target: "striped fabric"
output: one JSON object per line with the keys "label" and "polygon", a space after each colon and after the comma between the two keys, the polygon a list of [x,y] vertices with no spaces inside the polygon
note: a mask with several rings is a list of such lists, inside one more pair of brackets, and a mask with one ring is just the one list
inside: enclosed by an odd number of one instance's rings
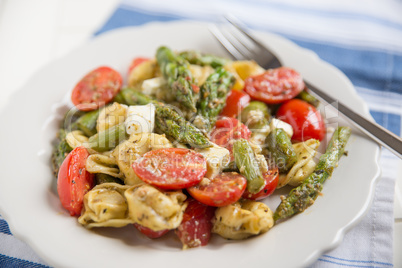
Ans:
{"label": "striped fabric", "polygon": [[[213,22],[223,14],[231,13],[247,24],[250,28],[273,32],[289,39],[301,46],[314,51],[324,60],[337,67],[347,75],[354,85],[358,93],[368,104],[371,114],[376,121],[396,134],[401,135],[402,115],[402,1],[392,0],[331,0],[325,1],[307,0],[303,1],[289,0],[275,1],[253,0],[168,0],[123,0],[107,22],[97,31],[96,35],[119,27],[144,25],[149,22],[188,19]],[[362,222],[348,233],[339,247],[319,258],[312,267],[393,267],[393,201],[394,185],[397,174],[396,168],[398,159],[388,151],[383,150],[381,157],[382,179],[376,189],[373,206]],[[0,267],[46,267],[45,263],[25,244],[13,237],[5,220],[0,217]]]}

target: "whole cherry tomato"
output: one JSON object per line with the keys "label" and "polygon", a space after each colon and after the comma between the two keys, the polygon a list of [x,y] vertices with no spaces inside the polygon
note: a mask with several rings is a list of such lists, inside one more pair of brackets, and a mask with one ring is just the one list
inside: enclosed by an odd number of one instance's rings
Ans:
{"label": "whole cherry tomato", "polygon": [[302,100],[297,99],[293,99],[282,104],[279,108],[276,115],[278,119],[290,124],[293,128],[294,133],[292,137],[292,141],[301,142],[313,138],[321,141],[324,137],[326,132],[325,124],[319,112],[315,107],[306,102]]}
{"label": "whole cherry tomato", "polygon": [[250,96],[246,93],[242,91],[236,90],[231,90],[228,95],[226,100],[226,104],[222,111],[221,110],[220,116],[233,117],[237,117],[241,112],[248,104],[250,101]]}

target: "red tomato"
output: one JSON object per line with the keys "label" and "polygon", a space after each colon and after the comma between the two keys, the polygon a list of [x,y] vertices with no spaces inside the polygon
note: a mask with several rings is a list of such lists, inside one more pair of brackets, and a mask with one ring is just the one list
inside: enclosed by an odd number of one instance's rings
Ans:
{"label": "red tomato", "polygon": [[144,156],[133,164],[133,168],[138,177],[145,182],[163,189],[173,190],[177,189],[181,189],[193,186],[199,183],[202,179],[207,171],[206,166],[206,159],[200,154],[192,150],[179,148],[167,148],[161,149],[153,150],[143,155]]}
{"label": "red tomato", "polygon": [[132,71],[134,69],[139,65],[142,63],[150,60],[150,58],[147,58],[140,57],[133,59],[133,61],[132,61],[130,66],[128,70],[128,71],[129,76]]}
{"label": "red tomato", "polygon": [[94,186],[94,174],[89,173],[86,169],[86,160],[89,154],[85,147],[77,147],[67,155],[66,159],[63,162],[59,170],[57,182],[57,189],[60,200],[64,208],[69,211],[71,216],[79,216],[81,213],[84,195]]}
{"label": "red tomato", "polygon": [[243,108],[247,106],[250,101],[250,96],[246,93],[242,91],[236,90],[231,90],[227,96],[226,105],[223,109],[220,114],[221,116],[232,117],[237,117],[243,109]]}
{"label": "red tomato", "polygon": [[120,74],[116,71],[108,67],[103,66],[96,69],[90,72],[81,79],[74,88],[72,94],[71,98],[73,103],[79,110],[86,111],[96,110],[98,108],[110,102],[119,91],[122,85],[122,78]]}
{"label": "red tomato", "polygon": [[159,231],[155,231],[147,227],[141,225],[137,223],[134,223],[134,226],[143,234],[152,239],[158,238],[164,235],[169,232],[169,229],[167,229]]}
{"label": "red tomato", "polygon": [[187,189],[190,195],[200,202],[207,205],[216,207],[220,207],[228,205],[238,201],[244,192],[247,185],[247,180],[241,175],[232,171],[227,173],[222,173],[216,176],[204,185],[204,181],[193,187]]}
{"label": "red tomato", "polygon": [[265,184],[264,188],[257,193],[254,194],[250,193],[246,188],[246,190],[242,196],[244,198],[254,200],[260,200],[272,194],[276,188],[277,185],[279,181],[279,172],[277,167],[276,167],[272,169],[271,169],[267,172],[263,174]]}
{"label": "red tomato", "polygon": [[188,202],[188,205],[184,213],[182,222],[181,222],[180,226],[176,229],[176,233],[183,245],[191,248],[201,246],[207,245],[211,235],[212,224],[211,220],[212,220],[214,216],[215,208],[213,207],[207,206],[199,202],[194,199],[190,198]]}
{"label": "red tomato", "polygon": [[304,89],[305,85],[301,76],[299,73],[292,69],[287,67],[282,67],[274,69],[270,69],[259,75],[249,77],[245,80],[245,84],[244,91],[248,93],[253,99],[259,100],[265,102],[269,104],[275,104],[280,103],[293,98],[297,95]]}
{"label": "red tomato", "polygon": [[238,120],[234,118],[228,117],[224,117],[216,121],[215,126],[211,132],[210,137],[211,137],[211,141],[215,143],[220,146],[224,147],[229,150],[231,156],[231,160],[234,160],[233,153],[233,140],[241,139],[241,138],[249,140],[251,136],[251,131],[243,124]]}
{"label": "red tomato", "polygon": [[325,125],[320,113],[316,109],[315,107],[306,102],[302,100],[297,99],[293,99],[282,104],[279,108],[277,112],[277,118],[281,120],[290,124],[293,128],[294,133],[291,140],[298,142],[305,141],[311,138],[316,139],[321,141],[324,137],[326,132]]}

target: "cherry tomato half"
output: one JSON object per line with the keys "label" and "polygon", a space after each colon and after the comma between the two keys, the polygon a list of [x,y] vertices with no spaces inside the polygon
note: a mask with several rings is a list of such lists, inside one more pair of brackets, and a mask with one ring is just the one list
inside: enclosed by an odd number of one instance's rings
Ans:
{"label": "cherry tomato half", "polygon": [[120,74],[116,71],[109,67],[102,66],[90,72],[86,75],[77,83],[72,92],[71,99],[73,103],[79,110],[86,111],[96,110],[98,108],[110,102],[119,91],[122,85],[122,78]]}
{"label": "cherry tomato half", "polygon": [[211,141],[215,143],[220,146],[224,147],[229,150],[231,156],[231,160],[234,160],[233,153],[233,140],[241,139],[241,138],[249,140],[251,136],[251,131],[243,124],[238,120],[234,118],[228,117],[224,117],[216,121],[215,126],[212,130],[210,135]]}
{"label": "cherry tomato half", "polygon": [[147,227],[141,225],[137,223],[134,223],[134,226],[143,234],[152,239],[155,239],[163,236],[164,235],[169,232],[169,229],[167,229],[159,231],[155,231]]}
{"label": "cherry tomato half", "polygon": [[277,167],[271,169],[267,172],[263,174],[265,184],[264,188],[257,193],[254,194],[250,193],[246,188],[246,190],[242,196],[244,198],[254,200],[260,200],[272,194],[276,188],[279,181],[279,172]]}
{"label": "cherry tomato half", "polygon": [[194,199],[189,198],[187,207],[183,215],[183,219],[181,223],[175,232],[181,241],[183,245],[191,248],[200,246],[204,246],[208,244],[211,234],[212,224],[211,220],[212,220],[214,216],[215,208],[203,204]]}
{"label": "cherry tomato half", "polygon": [[259,75],[249,77],[245,80],[245,84],[244,91],[248,93],[253,99],[259,100],[269,104],[275,104],[280,103],[293,98],[297,95],[304,89],[305,85],[301,76],[299,73],[292,69],[287,67],[281,67],[274,69],[270,69]]}
{"label": "cherry tomato half", "polygon": [[242,91],[236,90],[231,90],[228,95],[226,101],[226,105],[223,109],[220,114],[220,116],[233,117],[237,117],[243,109],[247,106],[250,101],[250,96],[246,93]]}
{"label": "cherry tomato half", "polygon": [[94,174],[89,173],[86,169],[86,160],[89,154],[85,147],[77,147],[67,155],[59,170],[57,182],[57,189],[59,197],[63,207],[70,212],[70,216],[79,216],[81,213],[84,195],[94,186]]}
{"label": "cherry tomato half", "polygon": [[200,154],[192,150],[179,148],[164,148],[150,151],[137,161],[133,163],[133,168],[138,177],[145,182],[160,188],[170,190],[181,189],[193,186],[199,183],[202,179],[207,171],[206,164],[206,159]]}
{"label": "cherry tomato half", "polygon": [[134,59],[133,60],[130,65],[128,71],[128,75],[130,75],[133,69],[134,69],[139,65],[142,63],[150,60],[150,58],[139,57]]}
{"label": "cherry tomato half", "polygon": [[239,200],[244,192],[247,185],[247,181],[244,176],[234,172],[229,172],[225,173],[222,173],[209,180],[208,183],[204,184],[204,180],[196,186],[188,188],[187,190],[191,196],[200,202],[207,205],[216,207],[220,207],[224,206],[229,205]]}
{"label": "cherry tomato half", "polygon": [[302,100],[297,99],[293,99],[282,104],[279,108],[276,115],[278,119],[279,119],[290,124],[293,128],[294,133],[292,137],[292,141],[298,142],[305,141],[312,138],[322,141],[324,137],[326,132],[325,124],[319,112],[315,107],[306,102]]}

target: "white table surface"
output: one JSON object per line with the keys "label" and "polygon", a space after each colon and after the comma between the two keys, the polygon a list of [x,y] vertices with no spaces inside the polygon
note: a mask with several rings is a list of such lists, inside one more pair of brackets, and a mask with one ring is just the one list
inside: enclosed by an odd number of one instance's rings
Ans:
{"label": "white table surface", "polygon": [[[44,65],[51,61],[60,57],[89,40],[94,32],[105,22],[114,10],[120,0],[0,0],[0,110],[7,101],[8,97],[16,90],[23,85],[25,81]],[[402,218],[402,167],[399,167],[399,176],[396,183],[395,194],[394,267],[402,267]]]}

